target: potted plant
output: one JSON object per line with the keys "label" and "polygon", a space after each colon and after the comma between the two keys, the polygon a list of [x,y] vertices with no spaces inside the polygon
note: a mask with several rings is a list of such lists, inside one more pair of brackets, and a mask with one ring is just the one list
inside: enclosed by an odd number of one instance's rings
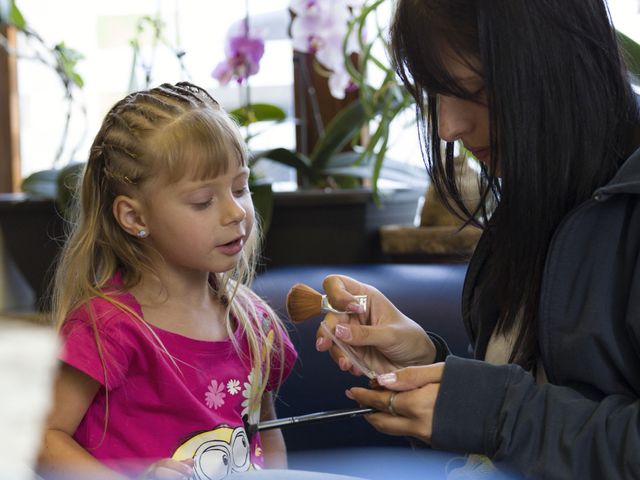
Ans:
{"label": "potted plant", "polygon": [[[0,23],[3,27],[13,29],[23,35],[26,47],[24,51],[16,51],[6,38],[0,35],[0,48],[4,48],[8,54],[21,58],[26,58],[44,65],[53,70],[60,81],[67,107],[65,112],[61,139],[49,169],[35,173],[24,179],[22,186],[23,193],[3,193],[0,198],[0,227],[2,231],[5,249],[33,291],[37,300],[45,298],[51,263],[59,248],[58,242],[63,232],[60,214],[53,199],[57,194],[56,184],[68,143],[68,129],[73,112],[77,106],[76,92],[83,87],[83,80],[76,70],[77,64],[83,57],[80,53],[60,42],[50,47],[25,19],[14,0],[0,1]],[[73,156],[78,146],[72,147],[69,156]],[[80,105],[80,111],[84,114],[84,108]]]}
{"label": "potted plant", "polygon": [[[408,96],[395,80],[395,75],[390,67],[385,67],[386,82],[380,89],[370,85],[366,73],[372,63],[380,63],[371,51],[382,39],[381,29],[367,42],[363,34],[364,26],[381,2],[359,9],[349,6],[349,2],[310,2],[292,0],[290,7],[294,15],[290,29],[294,48],[300,54],[313,56],[313,70],[326,74],[332,97],[343,99],[347,91],[359,90],[356,98],[341,109],[317,135],[318,139],[307,154],[303,148],[292,150],[277,148],[257,153],[255,158],[265,158],[295,168],[299,188],[292,192],[280,192],[274,198],[274,213],[264,248],[267,264],[326,263],[364,263],[384,260],[379,243],[379,227],[390,223],[412,224],[424,188],[398,187],[415,183],[415,178],[425,174],[421,169],[394,162],[386,156],[389,139],[389,118],[411,105]],[[381,178],[395,180],[395,188],[381,188]],[[306,60],[293,63],[300,69],[305,68]],[[304,71],[299,77],[308,79],[309,75]],[[314,88],[302,88],[303,91],[314,92]],[[312,108],[318,101],[309,101]]]}

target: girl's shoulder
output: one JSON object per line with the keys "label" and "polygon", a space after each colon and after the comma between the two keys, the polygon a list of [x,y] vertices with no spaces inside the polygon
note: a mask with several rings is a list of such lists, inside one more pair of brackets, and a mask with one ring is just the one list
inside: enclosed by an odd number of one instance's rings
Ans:
{"label": "girl's shoulder", "polygon": [[98,295],[93,296],[80,304],[68,315],[66,323],[81,323],[95,325],[100,330],[120,329],[126,324],[130,324],[133,319],[142,319],[142,311],[140,306],[132,295],[126,291],[110,287],[104,290]]}

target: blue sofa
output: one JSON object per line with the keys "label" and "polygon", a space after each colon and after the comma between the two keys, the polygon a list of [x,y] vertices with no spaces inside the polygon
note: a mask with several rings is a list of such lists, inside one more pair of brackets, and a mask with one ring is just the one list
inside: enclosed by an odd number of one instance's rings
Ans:
{"label": "blue sofa", "polygon": [[[320,291],[325,276],[332,273],[344,274],[375,286],[389,298],[400,310],[427,329],[442,336],[454,354],[468,357],[468,342],[462,321],[460,308],[462,287],[466,270],[466,264],[356,264],[352,265],[324,265],[275,267],[259,275],[254,284],[254,289],[286,320],[286,295],[293,284],[302,282]],[[338,369],[329,356],[315,351],[315,334],[320,317],[296,325],[288,323],[292,340],[299,352],[299,359],[292,373],[280,390],[276,405],[278,416],[285,417],[327,410],[357,407],[344,394],[345,389],[355,385],[366,385],[366,379],[355,377]],[[296,451],[351,447],[383,447],[408,446],[407,439],[378,434],[362,417],[321,423],[291,426],[282,430],[289,451]]]}

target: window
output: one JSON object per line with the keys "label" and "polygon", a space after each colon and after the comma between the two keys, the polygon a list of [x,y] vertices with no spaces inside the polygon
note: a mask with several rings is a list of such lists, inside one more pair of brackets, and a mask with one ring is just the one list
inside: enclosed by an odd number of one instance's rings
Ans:
{"label": "window", "polygon": [[[149,35],[144,36],[141,51],[143,61],[152,65],[150,85],[189,80],[209,90],[227,110],[241,105],[241,91],[235,83],[221,88],[211,74],[218,62],[224,59],[224,45],[228,29],[245,17],[245,2],[214,0],[112,0],[106,3],[82,0],[29,0],[18,3],[26,19],[50,46],[62,41],[86,57],[77,65],[85,84],[74,106],[66,146],[59,164],[86,160],[90,143],[98,130],[103,116],[114,103],[128,93],[132,76],[133,52],[130,42],[134,36],[139,19],[145,16],[161,18],[164,23],[163,35],[170,46],[184,49],[184,72],[172,48],[159,45],[153,58]],[[18,63],[18,83],[20,107],[22,175],[51,167],[62,136],[66,107],[59,79],[48,67],[22,58]],[[250,79],[252,101],[273,103],[284,109],[293,118],[293,71],[291,43],[287,37],[288,0],[251,1],[251,23],[264,35],[267,42],[260,72]],[[252,142],[252,148],[282,147],[293,148],[296,140],[292,121],[270,128],[268,135],[257,136]],[[138,66],[133,73],[133,89],[146,88],[144,70]],[[25,44],[19,38],[18,49],[24,52]]]}

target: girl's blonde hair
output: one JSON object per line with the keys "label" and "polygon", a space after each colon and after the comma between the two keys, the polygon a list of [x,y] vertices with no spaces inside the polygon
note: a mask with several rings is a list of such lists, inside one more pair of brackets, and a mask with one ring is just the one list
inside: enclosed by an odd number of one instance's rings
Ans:
{"label": "girl's blonde hair", "polygon": [[[82,177],[75,216],[56,271],[53,291],[52,312],[56,327],[60,329],[72,311],[82,307],[88,308],[97,348],[102,362],[105,385],[107,381],[106,366],[95,317],[90,304],[91,299],[102,298],[128,314],[149,332],[151,338],[174,360],[155,334],[142,318],[108,292],[110,279],[118,272],[122,273],[123,289],[129,290],[141,281],[143,272],[157,277],[150,255],[144,247],[144,241],[125,232],[117,222],[112,212],[113,201],[119,194],[131,195],[149,180],[160,178],[170,184],[188,175],[194,179],[208,179],[226,172],[233,161],[244,167],[248,162],[248,152],[238,127],[205,90],[189,83],[182,82],[175,85],[165,84],[150,90],[132,93],[114,105],[107,114],[91,148],[88,162]],[[236,268],[226,273],[213,273],[212,289],[226,309],[226,329],[238,352],[242,354],[233,331],[233,318],[237,319],[244,331],[249,345],[249,366],[255,371],[249,411],[255,411],[266,388],[272,367],[273,352],[280,354],[280,377],[284,369],[283,325],[277,315],[249,289],[254,276],[260,238],[259,221],[256,221]],[[258,301],[268,313],[266,318],[255,309]]]}

